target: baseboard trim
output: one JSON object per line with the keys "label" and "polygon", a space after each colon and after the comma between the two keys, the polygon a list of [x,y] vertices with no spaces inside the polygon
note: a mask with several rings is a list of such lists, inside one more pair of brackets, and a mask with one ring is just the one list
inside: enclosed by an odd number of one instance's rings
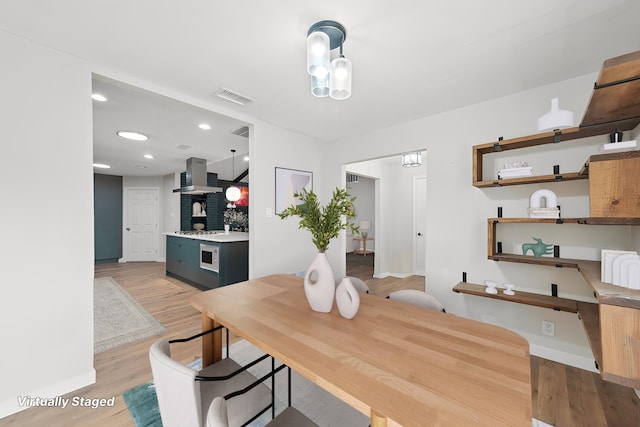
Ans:
{"label": "baseboard trim", "polygon": [[29,406],[20,406],[18,399],[21,396],[48,398],[53,398],[65,395],[92,384],[96,383],[96,372],[94,368],[91,368],[90,371],[72,378],[34,390],[16,395],[15,399],[11,399],[0,402],[0,419],[22,411],[29,408]]}

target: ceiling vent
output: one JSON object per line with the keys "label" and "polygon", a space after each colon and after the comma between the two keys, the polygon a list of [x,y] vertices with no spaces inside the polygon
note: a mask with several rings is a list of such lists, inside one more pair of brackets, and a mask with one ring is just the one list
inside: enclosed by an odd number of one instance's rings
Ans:
{"label": "ceiling vent", "polygon": [[231,132],[231,134],[247,138],[249,137],[249,127],[247,126],[243,126]]}
{"label": "ceiling vent", "polygon": [[254,100],[242,95],[229,90],[224,88],[222,88],[217,91],[212,94],[212,95],[235,103],[240,105],[245,106],[255,101]]}

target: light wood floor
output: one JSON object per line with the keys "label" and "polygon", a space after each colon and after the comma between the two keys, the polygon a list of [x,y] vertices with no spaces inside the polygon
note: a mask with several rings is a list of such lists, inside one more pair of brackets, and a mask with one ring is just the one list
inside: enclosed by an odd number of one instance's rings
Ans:
{"label": "light wood floor", "polygon": [[[127,263],[96,266],[95,277],[112,277],[165,326],[166,330],[164,334],[119,347],[96,355],[95,360],[97,380],[95,384],[69,394],[65,397],[83,396],[89,398],[101,398],[116,397],[116,405],[112,408],[89,409],[85,408],[32,408],[0,420],[0,426],[65,426],[123,426],[130,427],[134,425],[122,397],[123,392],[152,379],[148,358],[148,347],[161,336],[172,338],[189,336],[200,331],[200,317],[198,312],[189,305],[189,298],[200,291],[177,280],[165,276],[163,263]],[[598,375],[542,359],[532,357],[533,416],[558,427],[571,426],[585,426],[636,427],[640,425],[640,403],[633,390],[601,381]],[[405,279],[386,278],[382,279],[364,278],[375,295],[386,296],[392,290],[410,288],[423,290],[424,278],[413,276]],[[185,364],[200,357],[199,341],[191,344],[182,344],[174,348],[174,356]]]}

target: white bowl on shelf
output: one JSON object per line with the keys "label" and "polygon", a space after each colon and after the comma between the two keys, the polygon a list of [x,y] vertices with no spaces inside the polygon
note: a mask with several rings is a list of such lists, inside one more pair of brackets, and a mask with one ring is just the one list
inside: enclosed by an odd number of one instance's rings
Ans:
{"label": "white bowl on shelf", "polygon": [[195,223],[193,226],[194,229],[197,230],[203,230],[205,227],[206,226],[202,223]]}

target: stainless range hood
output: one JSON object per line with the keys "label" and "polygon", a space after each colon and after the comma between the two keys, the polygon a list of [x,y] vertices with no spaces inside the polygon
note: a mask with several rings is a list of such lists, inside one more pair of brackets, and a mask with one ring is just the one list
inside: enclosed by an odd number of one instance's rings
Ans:
{"label": "stainless range hood", "polygon": [[207,185],[207,164],[205,159],[192,157],[186,160],[186,186],[172,190],[176,193],[196,195],[201,194],[222,192],[224,190],[219,187],[211,187]]}

